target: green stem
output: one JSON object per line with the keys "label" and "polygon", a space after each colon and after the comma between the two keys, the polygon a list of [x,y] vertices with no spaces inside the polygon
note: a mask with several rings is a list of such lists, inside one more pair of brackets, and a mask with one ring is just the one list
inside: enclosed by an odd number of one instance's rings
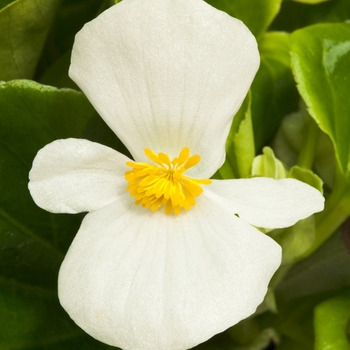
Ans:
{"label": "green stem", "polygon": [[315,121],[310,117],[306,121],[305,131],[304,129],[301,151],[299,156],[297,165],[302,168],[311,169],[313,164],[315,155],[318,138],[320,131]]}
{"label": "green stem", "polygon": [[320,213],[316,215],[316,239],[312,247],[308,251],[304,253],[302,258],[308,256],[320,247],[345,221],[350,215],[350,183],[338,169],[337,172],[333,190],[330,196],[326,201],[324,210]]}

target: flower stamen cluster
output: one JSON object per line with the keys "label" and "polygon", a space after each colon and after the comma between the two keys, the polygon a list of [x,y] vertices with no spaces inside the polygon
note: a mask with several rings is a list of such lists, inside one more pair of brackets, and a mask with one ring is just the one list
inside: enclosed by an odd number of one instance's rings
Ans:
{"label": "flower stamen cluster", "polygon": [[196,155],[190,156],[190,151],[187,147],[182,149],[179,155],[171,161],[168,155],[164,153],[155,154],[154,152],[146,148],[143,152],[156,164],[151,164],[143,162],[127,162],[126,164],[133,169],[126,172],[125,177],[129,184],[126,190],[130,191],[130,195],[136,197],[135,205],[142,204],[143,207],[156,211],[163,205],[165,213],[169,215],[173,212],[178,215],[183,207],[186,211],[196,204],[195,197],[198,197],[203,191],[201,185],[211,183],[210,179],[193,179],[182,174],[200,161],[200,156]]}

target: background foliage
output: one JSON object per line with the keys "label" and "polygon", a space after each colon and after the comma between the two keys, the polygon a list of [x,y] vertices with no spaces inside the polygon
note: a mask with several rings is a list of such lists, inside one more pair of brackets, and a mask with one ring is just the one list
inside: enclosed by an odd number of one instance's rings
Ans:
{"label": "background foliage", "polygon": [[[326,198],[326,207],[324,211],[287,229],[266,232],[283,247],[283,263],[273,279],[265,301],[255,315],[198,347],[204,350],[300,350],[349,350],[350,282],[350,128],[350,26],[350,0],[206,0],[212,5],[244,21],[257,38],[261,57],[261,65],[250,91],[234,121],[227,144],[227,160],[215,176],[219,178],[234,178],[254,176],[294,177],[323,191]],[[57,297],[57,277],[59,266],[81,222],[82,215],[53,215],[40,209],[33,203],[27,188],[29,170],[36,152],[46,144],[58,138],[80,137],[105,144],[125,153],[126,149],[99,117],[88,101],[67,75],[74,36],[84,24],[119,0],[0,0],[0,272],[0,350],[113,349],[96,341],[79,329],[69,318],[59,304]]]}

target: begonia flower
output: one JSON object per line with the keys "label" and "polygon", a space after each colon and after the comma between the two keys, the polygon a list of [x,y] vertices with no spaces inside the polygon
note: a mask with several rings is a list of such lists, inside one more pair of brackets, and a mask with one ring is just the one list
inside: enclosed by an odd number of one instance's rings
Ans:
{"label": "begonia flower", "polygon": [[278,244],[254,227],[278,228],[289,226],[323,208],[323,198],[317,190],[296,180],[259,178],[232,180],[209,180],[225,160],[225,143],[233,117],[245,97],[259,65],[259,55],[255,39],[243,23],[199,0],[125,0],[106,11],[89,23],[77,34],[72,54],[70,76],[81,88],[104,120],[132,153],[133,160],[110,148],[87,140],[69,139],[54,141],[38,152],[31,169],[29,188],[34,200],[41,207],[53,213],[88,212],[62,264],[59,275],[58,288],[60,302],[74,321],[91,336],[105,343],[125,349],[142,350],[177,350],[191,348],[252,314],[263,300],[270,280],[281,262],[281,250]]}

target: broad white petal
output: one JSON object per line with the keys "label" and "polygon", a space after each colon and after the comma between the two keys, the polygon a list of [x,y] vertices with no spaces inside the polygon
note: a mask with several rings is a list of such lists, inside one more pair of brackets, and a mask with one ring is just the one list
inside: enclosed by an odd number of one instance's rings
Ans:
{"label": "broad white petal", "polygon": [[30,182],[28,186],[31,194],[36,204],[45,210],[56,213],[75,213],[94,210],[105,206],[115,200],[119,194],[126,191],[127,182],[124,178],[124,174],[127,169],[126,162],[130,159],[114,150],[100,144],[81,139],[65,139],[55,141],[47,145],[38,152],[29,175]]}
{"label": "broad white petal", "polygon": [[177,156],[183,147],[189,147],[192,153],[198,154],[203,158],[199,165],[189,171],[189,175],[196,177],[209,177],[222,165],[225,155],[225,142],[234,115],[240,106],[248,90],[259,65],[259,55],[255,38],[243,23],[212,7],[201,0],[125,0],[112,7],[88,24],[77,34],[73,50],[70,76],[77,83],[106,122],[124,143],[137,161],[145,161],[144,148],[149,148],[156,152],[166,152],[172,157]]}
{"label": "broad white petal", "polygon": [[62,264],[59,276],[59,301],[77,324],[92,336],[101,341],[128,350],[184,350],[204,341],[252,314],[264,298],[269,280],[281,262],[281,249],[274,241],[204,196],[200,197],[196,206],[188,212],[169,216],[159,211],[155,213],[133,204],[133,199],[126,195],[113,204],[87,215]]}
{"label": "broad white petal", "polygon": [[219,203],[225,203],[232,213],[238,214],[240,218],[255,226],[267,228],[281,228],[294,225],[296,222],[324,209],[324,198],[320,192],[314,188],[300,181],[293,179],[284,179],[276,180],[269,178],[260,177],[256,178],[231,180],[213,180],[211,185],[204,188],[206,196]]}

